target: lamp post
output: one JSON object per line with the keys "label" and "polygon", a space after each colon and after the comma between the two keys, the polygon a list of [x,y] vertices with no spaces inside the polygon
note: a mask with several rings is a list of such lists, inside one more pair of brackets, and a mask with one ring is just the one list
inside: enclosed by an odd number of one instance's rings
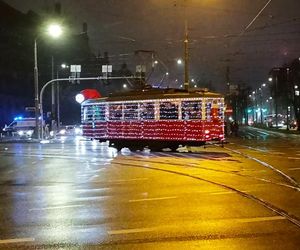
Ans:
{"label": "lamp post", "polygon": [[[40,126],[43,126],[43,124],[40,124],[39,120],[40,114],[39,95],[39,91],[38,70],[38,63],[37,58],[38,60],[37,51],[37,38],[38,40],[37,36],[34,40],[34,77],[35,105],[35,132],[36,138],[40,140],[41,136],[40,131],[41,131]],[[48,26],[47,31],[48,35],[49,35],[54,38],[58,38],[62,33],[62,29],[60,25],[56,24],[52,24]]]}
{"label": "lamp post", "polygon": [[35,134],[37,139],[39,140],[40,138],[40,134],[39,117],[40,112],[39,109],[39,98],[38,81],[38,74],[37,57],[37,39],[35,39],[34,42],[34,82],[35,100]]}
{"label": "lamp post", "polygon": [[[56,87],[57,94],[56,96],[57,102],[57,128],[59,132],[60,128],[60,86],[58,81],[56,84],[57,89]],[[58,80],[59,76],[59,69],[67,69],[70,67],[64,63],[62,64],[61,65],[57,67],[56,77]],[[52,83],[52,87],[53,85],[55,83]]]}

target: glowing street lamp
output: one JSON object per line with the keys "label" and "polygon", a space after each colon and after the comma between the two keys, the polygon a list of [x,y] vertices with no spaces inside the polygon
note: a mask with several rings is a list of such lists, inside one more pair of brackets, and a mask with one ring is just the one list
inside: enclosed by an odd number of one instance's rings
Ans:
{"label": "glowing street lamp", "polygon": [[48,33],[48,35],[54,38],[59,38],[62,34],[63,33],[62,28],[59,24],[50,24],[47,29]]}
{"label": "glowing street lamp", "polygon": [[268,80],[270,82],[272,82],[273,78],[272,80],[272,77],[269,77]]}
{"label": "glowing street lamp", "polygon": [[[37,36],[34,40],[34,80],[35,100],[35,131],[38,139],[40,139],[40,125],[39,119],[40,113],[39,96],[38,79],[37,52]],[[62,29],[60,25],[56,24],[50,24],[47,29],[48,33],[48,35],[54,38],[57,38],[62,35]],[[42,127],[44,125],[42,124],[41,124]]]}
{"label": "glowing street lamp", "polygon": [[178,65],[182,65],[182,60],[180,59],[178,59],[177,62]]}

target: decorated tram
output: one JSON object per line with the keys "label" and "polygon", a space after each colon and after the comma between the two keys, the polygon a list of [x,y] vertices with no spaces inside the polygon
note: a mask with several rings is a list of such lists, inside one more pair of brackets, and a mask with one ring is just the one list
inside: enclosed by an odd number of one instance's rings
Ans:
{"label": "decorated tram", "polygon": [[222,95],[203,90],[187,91],[179,89],[152,89],[120,93],[106,97],[86,100],[81,105],[81,116],[83,131],[83,135],[88,138],[99,140],[100,142],[109,140],[110,144],[119,150],[123,147],[127,147],[137,149],[142,149],[147,146],[155,151],[165,147],[175,150],[181,145],[195,146],[205,144],[206,142],[213,141],[223,142],[224,138],[224,99]]}

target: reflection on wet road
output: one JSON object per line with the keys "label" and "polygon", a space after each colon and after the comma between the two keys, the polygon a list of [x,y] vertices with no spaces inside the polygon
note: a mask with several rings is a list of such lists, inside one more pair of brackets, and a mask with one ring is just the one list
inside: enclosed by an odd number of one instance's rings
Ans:
{"label": "reflection on wet road", "polygon": [[[104,249],[191,249],[200,247],[206,249],[251,249],[258,247],[272,249],[276,248],[296,249],[299,244],[300,228],[299,218],[300,214],[299,190],[297,186],[299,180],[299,171],[295,170],[299,161],[286,165],[299,149],[297,140],[289,139],[284,148],[294,147],[293,152],[281,150],[285,155],[279,163],[276,155],[269,157],[277,147],[270,147],[272,138],[265,138],[265,148],[254,147],[249,139],[238,138],[224,148],[212,146],[205,148],[193,148],[194,153],[150,152],[152,151],[134,152],[124,149],[120,152],[94,141],[87,141],[80,139],[72,141],[57,141],[46,144],[34,143],[0,143],[0,215],[0,249],[42,249],[46,248],[53,249],[96,249],[99,245]],[[232,150],[236,150],[266,162],[294,179],[295,183],[279,173]]]}

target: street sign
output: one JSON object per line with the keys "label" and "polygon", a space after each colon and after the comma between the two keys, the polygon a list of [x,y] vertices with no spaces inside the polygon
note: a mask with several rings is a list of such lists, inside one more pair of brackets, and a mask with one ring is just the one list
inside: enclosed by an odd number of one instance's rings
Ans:
{"label": "street sign", "polygon": [[144,74],[146,71],[146,66],[144,65],[136,65],[136,72],[141,73],[143,72]]}
{"label": "street sign", "polygon": [[112,65],[102,65],[102,73],[112,73]]}
{"label": "street sign", "polygon": [[35,107],[25,107],[25,111],[35,111]]}
{"label": "street sign", "polygon": [[[70,66],[71,78],[80,78],[81,66],[82,65],[72,65]],[[80,82],[78,79],[77,81],[78,85]],[[75,83],[74,79],[73,81],[72,79],[72,83]]]}
{"label": "street sign", "polygon": [[71,65],[70,70],[71,73],[80,73],[81,71],[81,65]]}

